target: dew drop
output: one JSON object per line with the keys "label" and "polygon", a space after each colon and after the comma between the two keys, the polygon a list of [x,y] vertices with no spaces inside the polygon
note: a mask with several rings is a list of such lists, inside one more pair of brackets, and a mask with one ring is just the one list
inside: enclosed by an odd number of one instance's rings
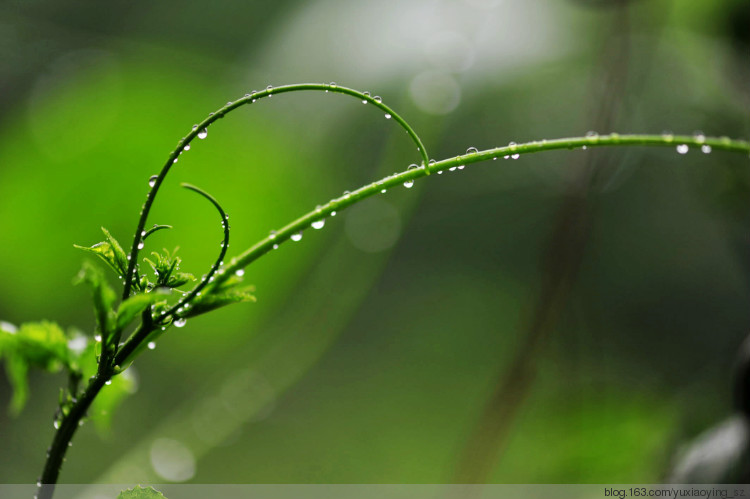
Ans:
{"label": "dew drop", "polygon": [[292,241],[298,242],[299,241],[302,239],[302,232],[298,232],[290,236]]}
{"label": "dew drop", "polygon": [[104,383],[107,385],[111,385],[112,381],[113,380],[108,380]]}
{"label": "dew drop", "polygon": [[56,429],[59,429],[60,427],[60,421],[56,419],[55,419],[53,423],[53,427]]}
{"label": "dew drop", "polygon": [[158,175],[154,175],[150,177],[148,182],[149,186],[153,188],[155,185],[158,178]]}
{"label": "dew drop", "polygon": [[274,240],[277,234],[275,230],[271,230],[269,234],[269,239]]}
{"label": "dew drop", "polygon": [[178,162],[178,158],[175,158],[172,162],[173,164]]}
{"label": "dew drop", "polygon": [[149,350],[154,350],[156,347],[156,343],[152,341],[150,342],[148,342],[147,346]]}
{"label": "dew drop", "polygon": [[583,145],[582,148],[582,150],[587,150],[588,147],[585,145]]}
{"label": "dew drop", "polygon": [[142,241],[140,241],[137,247],[139,250],[144,248],[144,242]]}
{"label": "dew drop", "polygon": [[391,119],[392,117],[393,116],[389,113],[387,113],[384,115],[386,119]]}
{"label": "dew drop", "polygon": [[[458,168],[458,170],[463,170],[465,167],[465,165],[459,165]],[[494,159],[496,159],[495,157]]]}
{"label": "dew drop", "polygon": [[437,175],[441,175],[443,174],[443,170],[439,170],[437,173],[439,174]]}
{"label": "dew drop", "polygon": [[694,134],[694,138],[697,142],[701,144],[705,142],[706,138],[705,134],[703,132],[699,131],[695,131]]}
{"label": "dew drop", "polygon": [[235,273],[236,276],[240,277],[244,276],[245,272],[244,269],[238,269]]}
{"label": "dew drop", "polygon": [[[370,96],[370,92],[366,91],[362,93],[364,96],[368,97]],[[367,104],[368,100],[364,99],[362,101],[363,104]]]}
{"label": "dew drop", "polygon": [[687,153],[689,150],[689,146],[686,144],[680,144],[676,147],[676,151],[680,154],[683,155]]}
{"label": "dew drop", "polygon": [[186,319],[184,318],[178,318],[173,321],[174,326],[179,328],[184,327],[186,323]]}
{"label": "dew drop", "polygon": [[517,147],[517,144],[515,142],[511,141],[510,143],[509,141],[508,147],[509,147],[511,151],[515,151]]}
{"label": "dew drop", "polygon": [[372,99],[375,101],[379,103],[383,102],[382,101],[382,98],[380,96],[376,96]]}
{"label": "dew drop", "polygon": [[474,147],[470,147],[466,149],[466,154],[476,154],[478,153],[478,149]]}
{"label": "dew drop", "polygon": [[336,82],[333,82],[333,81],[329,83],[329,86],[333,89],[335,89],[337,86]]}
{"label": "dew drop", "polygon": [[595,131],[588,131],[586,134],[586,138],[590,139],[595,140],[599,138],[599,134]]}
{"label": "dew drop", "polygon": [[701,146],[701,149],[702,153],[707,154],[711,153],[712,151],[712,147],[709,145],[705,144]]}
{"label": "dew drop", "polygon": [[336,216],[336,211],[332,211],[331,214],[332,218],[334,216]]}
{"label": "dew drop", "polygon": [[449,171],[455,171],[457,167],[455,166],[453,166],[449,168]]}
{"label": "dew drop", "polygon": [[207,128],[203,128],[200,132],[199,131],[197,135],[199,139],[205,139],[207,136]]}
{"label": "dew drop", "polygon": [[519,158],[520,156],[521,155],[517,153],[512,155],[511,154],[511,158],[515,160]]}
{"label": "dew drop", "polygon": [[185,151],[189,151],[191,149],[191,145],[190,144],[186,144],[183,149]]}
{"label": "dew drop", "polygon": [[662,137],[665,141],[670,142],[672,142],[674,138],[674,134],[670,131],[668,130],[666,130],[662,132]]}
{"label": "dew drop", "polygon": [[312,228],[317,229],[321,229],[323,228],[325,224],[325,220],[323,219],[319,219],[321,220],[317,220],[311,223]]}
{"label": "dew drop", "polygon": [[278,249],[279,245],[278,244],[274,244],[273,246],[273,250],[274,250]]}
{"label": "dew drop", "polygon": [[385,194],[387,191],[388,190],[384,188],[383,190],[382,188],[380,192],[383,194]]}
{"label": "dew drop", "polygon": [[100,342],[102,341],[102,336],[98,334],[94,336],[95,341]]}
{"label": "dew drop", "polygon": [[406,180],[403,184],[405,188],[409,188],[413,187],[414,183],[414,180],[412,179],[408,179],[410,180]]}
{"label": "dew drop", "polygon": [[349,199],[351,195],[352,194],[348,191],[344,191],[343,196],[344,199]]}

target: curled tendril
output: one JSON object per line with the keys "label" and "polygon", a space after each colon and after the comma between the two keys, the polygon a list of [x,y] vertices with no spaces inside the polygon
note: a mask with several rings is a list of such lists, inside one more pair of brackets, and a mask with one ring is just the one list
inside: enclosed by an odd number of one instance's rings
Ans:
{"label": "curled tendril", "polygon": [[143,234],[142,239],[144,241],[151,235],[156,232],[160,230],[167,229],[172,229],[173,227],[169,225],[161,225],[155,224],[154,226]]}
{"label": "curled tendril", "polygon": [[229,242],[230,228],[227,214],[215,198],[205,191],[191,184],[182,183],[181,186],[200,195],[212,203],[220,214],[223,231],[223,240],[221,244],[221,249],[216,260],[209,270],[199,283],[192,290],[169,309],[158,316],[155,320],[158,323],[169,316],[178,316],[181,309],[189,305],[190,301],[198,295],[208,284],[213,278],[214,274],[218,271],[222,264],[227,252]]}
{"label": "curled tendril", "polygon": [[429,157],[423,143],[413,129],[398,113],[382,102],[381,98],[372,96],[367,92],[362,92],[333,84],[309,84],[298,84],[275,87],[270,86],[264,90],[254,92],[224,106],[193,127],[190,133],[180,140],[176,148],[169,156],[161,171],[155,178],[142,209],[130,253],[130,259],[125,276],[122,299],[127,299],[131,291],[131,287],[135,274],[135,266],[142,241],[142,236],[149,213],[162,182],[179,156],[196,136],[203,133],[212,123],[241,106],[254,103],[256,100],[277,94],[300,91],[321,91],[348,95],[371,104],[388,115],[404,129],[416,147],[422,159],[422,172],[426,175],[430,174],[428,167]]}

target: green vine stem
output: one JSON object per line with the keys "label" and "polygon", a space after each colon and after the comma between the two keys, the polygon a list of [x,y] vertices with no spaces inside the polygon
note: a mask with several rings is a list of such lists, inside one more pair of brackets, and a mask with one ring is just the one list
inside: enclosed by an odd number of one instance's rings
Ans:
{"label": "green vine stem", "polygon": [[521,155],[561,149],[571,149],[614,146],[644,146],[676,148],[678,153],[685,154],[693,147],[704,153],[720,150],[750,154],[750,142],[742,140],[735,140],[724,137],[714,137],[678,135],[622,135],[614,133],[606,135],[599,135],[591,133],[584,137],[565,138],[516,144],[480,151],[470,148],[469,153],[440,161],[429,161],[427,168],[412,168],[394,175],[389,176],[334,199],[288,224],[257,243],[241,254],[231,259],[228,265],[216,276],[217,282],[222,282],[231,276],[236,271],[245,267],[300,232],[310,227],[313,222],[332,216],[345,208],[394,186],[402,185],[409,186],[417,179],[431,173],[441,173],[447,170],[458,169],[466,165],[501,158],[509,158],[516,159]]}
{"label": "green vine stem", "polygon": [[424,145],[411,127],[378,97],[332,84],[302,84],[268,88],[259,92],[253,92],[234,102],[229,103],[193,127],[192,131],[179,142],[158,175],[151,178],[149,191],[142,209],[130,253],[123,291],[123,299],[130,297],[137,272],[136,260],[145,238],[153,232],[167,226],[156,226],[148,232],[144,230],[149,213],[162,182],[179,156],[195,137],[204,138],[208,127],[214,122],[240,106],[253,103],[258,99],[282,93],[309,90],[347,94],[383,111],[386,117],[395,121],[404,129],[416,146],[422,159],[421,165],[412,165],[405,171],[389,176],[333,199],[269,235],[224,265],[223,260],[228,246],[229,224],[225,212],[214,198],[197,187],[182,185],[208,199],[219,210],[224,230],[224,239],[219,257],[205,278],[185,297],[166,312],[153,319],[150,310],[144,311],[142,323],[121,345],[118,338],[113,339],[117,350],[102,352],[97,373],[63,418],[50,447],[40,481],[39,499],[51,499],[66,452],[77,429],[94,399],[108,380],[123,370],[146,338],[160,327],[161,321],[169,316],[178,317],[180,308],[185,307],[213,277],[215,285],[220,285],[237,272],[286,241],[297,238],[306,229],[317,226],[340,211],[369,197],[395,186],[411,187],[416,179],[432,174],[461,169],[470,164],[502,158],[515,160],[521,155],[553,150],[617,146],[647,146],[676,148],[678,154],[685,154],[692,148],[707,153],[718,150],[750,154],[750,142],[722,137],[655,135],[621,135],[614,133],[606,135],[589,134],[584,137],[578,137],[537,141],[494,148],[480,151],[470,147],[466,154],[439,161],[430,160]]}

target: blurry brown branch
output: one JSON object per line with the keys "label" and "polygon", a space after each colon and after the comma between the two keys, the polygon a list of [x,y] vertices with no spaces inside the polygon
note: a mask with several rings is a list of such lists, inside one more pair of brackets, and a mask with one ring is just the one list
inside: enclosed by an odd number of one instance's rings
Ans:
{"label": "blurry brown branch", "polygon": [[[531,314],[522,336],[521,343],[510,365],[500,372],[487,402],[460,453],[452,481],[456,483],[485,483],[505,444],[516,415],[531,391],[536,373],[536,359],[541,345],[552,333],[566,305],[583,260],[591,226],[591,189],[604,165],[611,162],[613,156],[606,151],[592,151],[580,165],[565,194],[549,242],[540,262],[542,277],[539,295],[531,309]],[[593,111],[592,122],[599,131],[611,130],[616,120],[626,87],[630,54],[628,5],[622,2],[611,12],[614,35],[607,40],[599,56],[602,72],[593,78],[592,86],[600,96]]]}

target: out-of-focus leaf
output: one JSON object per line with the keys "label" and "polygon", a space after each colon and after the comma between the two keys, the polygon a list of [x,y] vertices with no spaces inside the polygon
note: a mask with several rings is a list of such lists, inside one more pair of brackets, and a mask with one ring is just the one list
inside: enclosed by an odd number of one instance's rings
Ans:
{"label": "out-of-focus leaf", "polygon": [[166,499],[164,495],[160,492],[151,487],[145,487],[137,486],[133,488],[123,491],[119,494],[117,499]]}
{"label": "out-of-focus leaf", "polygon": [[[120,374],[112,377],[110,384],[103,387],[89,409],[88,414],[100,434],[105,435],[109,430],[112,416],[121,402],[129,395],[133,393],[137,390],[137,380],[131,367]],[[92,360],[94,354],[93,349],[89,352],[90,358],[86,365],[96,367],[96,363],[95,358]]]}
{"label": "out-of-focus leaf", "polygon": [[34,367],[55,373],[65,367],[70,369],[72,364],[72,355],[68,345],[68,340],[63,330],[56,323],[44,322],[22,324],[17,330],[11,325],[7,323],[0,323],[0,358],[5,358],[6,372],[10,383],[13,389],[13,396],[10,409],[13,414],[18,414],[22,409],[28,397],[29,392],[27,379],[29,368]]}
{"label": "out-of-focus leaf", "polygon": [[94,307],[98,329],[102,337],[102,341],[105,343],[110,339],[115,326],[115,314],[113,309],[116,298],[115,293],[109,285],[100,271],[88,262],[84,262],[83,268],[74,282],[76,283],[85,282],[92,287]]}
{"label": "out-of-focus leaf", "polygon": [[116,330],[121,331],[129,324],[149,306],[158,301],[163,300],[164,296],[159,293],[143,293],[132,296],[120,304],[117,314],[116,321]]}
{"label": "out-of-focus leaf", "polygon": [[7,376],[13,391],[10,407],[10,411],[15,417],[19,414],[23,408],[28,398],[29,390],[27,377],[28,371],[28,364],[23,358],[15,356],[11,356],[6,359],[6,370]]}
{"label": "out-of-focus leaf", "polygon": [[16,338],[15,353],[23,357],[29,365],[53,372],[59,371],[62,367],[70,365],[70,356],[67,344],[68,340],[63,330],[57,324],[46,321],[22,324],[15,336]]}
{"label": "out-of-focus leaf", "polygon": [[127,269],[127,257],[124,251],[116,239],[102,226],[102,230],[105,236],[106,241],[98,243],[90,247],[75,245],[75,247],[95,254],[104,261],[120,276],[125,276]]}

